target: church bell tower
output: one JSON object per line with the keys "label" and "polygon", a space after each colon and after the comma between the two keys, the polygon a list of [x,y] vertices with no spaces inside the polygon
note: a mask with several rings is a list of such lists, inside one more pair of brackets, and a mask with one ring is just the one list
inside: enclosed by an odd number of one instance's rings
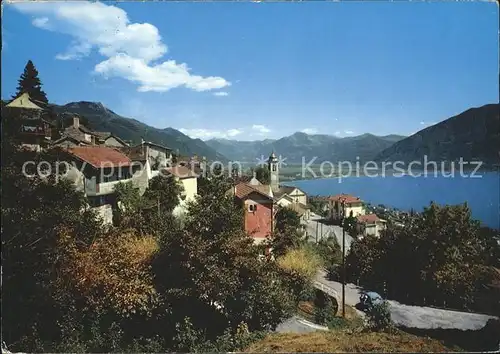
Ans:
{"label": "church bell tower", "polygon": [[278,160],[273,151],[272,153],[269,157],[268,161],[268,165],[270,177],[270,182],[271,188],[273,192],[279,190],[279,171]]}

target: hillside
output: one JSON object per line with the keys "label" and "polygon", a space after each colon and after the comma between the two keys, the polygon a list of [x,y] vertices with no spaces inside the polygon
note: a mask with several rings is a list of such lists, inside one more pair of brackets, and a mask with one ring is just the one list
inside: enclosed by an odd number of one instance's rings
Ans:
{"label": "hillside", "polygon": [[427,161],[458,161],[462,156],[465,161],[479,160],[490,166],[499,163],[500,131],[499,104],[489,104],[478,108],[473,108],[425,129],[392,145],[377,155],[376,160],[381,161],[403,161],[407,164],[411,161],[423,161],[424,155],[427,155]]}
{"label": "hillside", "polygon": [[262,340],[252,344],[244,351],[253,353],[262,352],[321,352],[325,353],[360,352],[441,352],[460,351],[458,347],[450,348],[439,341],[433,339],[414,336],[400,331],[396,334],[369,332],[354,333],[346,331],[329,331],[327,332],[318,331],[305,334],[286,333],[271,334]]}
{"label": "hillside", "polygon": [[381,137],[370,134],[364,134],[359,136],[342,138],[334,136],[318,134],[312,135],[300,132],[294,134],[277,140],[246,141],[242,141],[222,139],[213,139],[206,141],[208,145],[230,159],[251,162],[262,155],[267,156],[273,151],[286,157],[288,163],[302,163],[302,156],[308,161],[317,156],[316,162],[329,161],[333,162],[342,161],[356,161],[356,157],[359,157],[360,161],[366,161],[372,159],[378,153],[390,146],[395,142],[404,138],[403,136],[391,135]]}
{"label": "hillside", "polygon": [[73,114],[77,114],[82,117],[83,124],[88,124],[91,129],[98,131],[112,132],[125,140],[130,140],[135,143],[139,143],[142,137],[146,140],[170,147],[173,151],[181,154],[190,156],[194,155],[205,156],[210,160],[226,161],[227,159],[199,139],[193,139],[175,129],[171,128],[160,129],[149,126],[135,119],[127,118],[121,116],[115,113],[100,103],[83,101],[79,102],[72,102],[62,106],[53,105],[54,110],[61,115],[68,125],[71,120]]}

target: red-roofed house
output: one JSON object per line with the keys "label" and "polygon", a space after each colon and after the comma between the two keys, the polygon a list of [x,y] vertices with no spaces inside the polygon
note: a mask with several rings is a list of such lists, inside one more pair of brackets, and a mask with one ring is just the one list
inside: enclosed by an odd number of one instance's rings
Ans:
{"label": "red-roofed house", "polygon": [[375,214],[368,214],[362,215],[357,216],[357,226],[358,234],[364,236],[370,235],[378,237],[380,236],[380,232],[386,228],[386,221],[380,218]]}
{"label": "red-roofed house", "polygon": [[338,221],[342,218],[343,210],[345,205],[345,217],[364,215],[365,211],[363,205],[363,201],[358,197],[346,194],[341,194],[337,195],[328,197],[329,205],[329,218],[334,221]]}
{"label": "red-roofed house", "polygon": [[256,186],[245,183],[239,183],[229,191],[234,197],[237,203],[243,206],[245,214],[244,219],[244,225],[245,231],[253,237],[256,244],[262,243],[272,232],[273,228],[275,209],[274,199],[273,198],[269,186]]}
{"label": "red-roofed house", "polygon": [[74,182],[77,190],[83,191],[86,196],[90,206],[97,208],[106,223],[112,223],[112,207],[116,205],[116,200],[114,192],[115,185],[120,182],[127,182],[132,181],[134,176],[141,175],[143,171],[140,165],[134,165],[129,157],[114,148],[101,146],[77,146],[65,150],[68,155],[68,163],[69,168],[65,175],[65,177]]}

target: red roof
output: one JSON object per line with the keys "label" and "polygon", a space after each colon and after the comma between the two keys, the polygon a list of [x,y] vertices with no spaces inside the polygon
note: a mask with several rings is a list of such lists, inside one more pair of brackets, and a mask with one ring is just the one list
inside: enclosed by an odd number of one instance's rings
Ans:
{"label": "red roof", "polygon": [[169,167],[164,169],[164,171],[173,175],[179,178],[197,177],[196,173],[195,173],[190,169],[184,166],[180,165],[176,165],[176,166]]}
{"label": "red roof", "polygon": [[366,215],[361,215],[357,216],[357,218],[358,222],[362,223],[373,224],[381,220],[376,214],[368,214]]}
{"label": "red roof", "polygon": [[234,188],[234,192],[236,197],[240,199],[246,198],[249,194],[253,193],[257,193],[267,198],[272,200],[272,197],[266,193],[262,191],[255,187],[262,187],[260,186],[252,186],[246,183],[238,183]]}
{"label": "red roof", "polygon": [[126,166],[130,166],[132,162],[129,157],[117,150],[109,147],[97,146],[80,146],[76,147],[68,148],[68,152],[73,155],[97,168],[113,167]]}
{"label": "red roof", "polygon": [[337,201],[341,201],[339,202],[345,201],[346,204],[352,203],[361,202],[361,198],[346,194],[337,194],[339,195],[331,196],[327,199],[334,202]]}

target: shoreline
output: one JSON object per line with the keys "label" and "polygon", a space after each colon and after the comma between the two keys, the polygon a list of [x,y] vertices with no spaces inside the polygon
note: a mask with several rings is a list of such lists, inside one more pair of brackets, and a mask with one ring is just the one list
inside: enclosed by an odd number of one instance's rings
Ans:
{"label": "shoreline", "polygon": [[[336,172],[329,176],[321,176],[319,172],[317,177],[309,173],[305,176],[300,176],[280,175],[280,179],[284,182],[289,182],[304,181],[324,179],[334,179],[357,178],[363,177],[374,178],[386,178],[390,177],[399,178],[405,177],[420,178],[436,178],[440,177],[447,178],[481,178],[481,176],[487,173],[496,173],[500,175],[500,170],[480,170],[476,171],[472,170],[452,171],[432,171],[416,170],[411,173],[404,173],[393,171],[386,171],[382,173],[384,171],[373,171],[369,174],[365,174],[357,171],[353,171],[349,174],[343,175],[340,173]],[[474,172],[474,176],[465,175],[461,175],[461,173]],[[421,174],[417,176],[413,174]],[[374,177],[373,174],[377,174]]]}

